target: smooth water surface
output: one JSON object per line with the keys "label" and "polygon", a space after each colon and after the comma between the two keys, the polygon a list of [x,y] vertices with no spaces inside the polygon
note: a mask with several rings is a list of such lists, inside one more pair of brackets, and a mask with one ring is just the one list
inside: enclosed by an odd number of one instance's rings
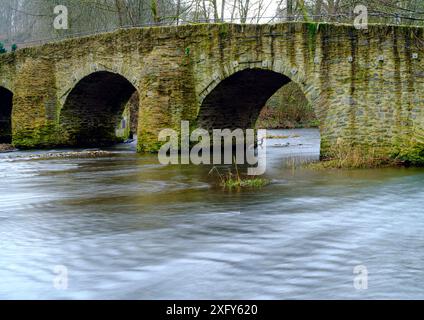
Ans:
{"label": "smooth water surface", "polygon": [[[28,152],[0,154],[0,298],[15,299],[127,299],[204,299],[401,298],[424,298],[424,169],[399,169],[314,171],[294,168],[291,158],[297,153],[302,158],[317,159],[319,152],[319,133],[315,130],[273,131],[274,134],[290,135],[289,139],[268,141],[268,176],[274,182],[261,190],[237,192],[224,191],[216,185],[216,177],[208,175],[210,167],[196,166],[161,166],[154,155],[137,155],[128,145],[117,148],[113,156],[94,159],[68,159],[28,160]],[[368,271],[368,290],[356,290],[354,268],[361,265]],[[63,281],[67,274],[67,290]]]}

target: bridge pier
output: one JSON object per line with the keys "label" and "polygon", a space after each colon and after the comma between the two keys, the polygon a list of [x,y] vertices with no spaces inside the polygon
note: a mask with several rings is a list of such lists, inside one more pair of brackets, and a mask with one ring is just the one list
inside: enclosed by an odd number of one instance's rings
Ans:
{"label": "bridge pier", "polygon": [[[424,42],[424,28],[416,27],[370,25],[368,30],[356,30],[353,26],[325,24],[315,25],[291,22],[272,25],[245,25],[225,24],[131,29],[69,40],[21,50],[0,56],[0,85],[13,92],[12,128],[13,142],[17,147],[32,148],[80,144],[92,136],[97,136],[90,144],[95,145],[109,139],[112,125],[128,95],[126,82],[103,78],[94,83],[83,78],[100,71],[123,76],[140,94],[138,132],[138,152],[153,152],[159,149],[158,134],[161,129],[169,128],[179,131],[182,120],[190,121],[192,126],[237,127],[251,127],[265,97],[279,85],[284,84],[281,78],[286,77],[297,83],[311,103],[321,124],[322,154],[327,155],[340,144],[357,147],[373,156],[398,156],[404,159],[424,159],[424,73],[422,69],[424,50],[419,43]],[[273,73],[258,82],[258,78],[243,77],[234,83],[230,78],[241,71],[260,69]],[[73,108],[69,109],[69,97],[73,97]],[[81,80],[86,87],[83,91],[78,86]],[[220,90],[228,81],[230,85]],[[251,80],[257,84],[248,85]]]}
{"label": "bridge pier", "polygon": [[146,60],[139,88],[140,92],[140,106],[138,124],[138,146],[137,150],[140,152],[153,152],[158,151],[162,143],[158,141],[159,132],[164,129],[172,129],[180,133],[181,121],[189,121],[192,126],[196,126],[197,112],[197,102],[191,62],[184,49],[171,46],[169,47],[155,48]]}
{"label": "bridge pier", "polygon": [[19,74],[15,81],[12,118],[13,136],[13,143],[16,147],[23,148],[44,148],[54,146],[61,144],[61,138],[58,126],[58,102],[57,98],[55,64],[49,59],[44,59],[29,59],[20,67]]}

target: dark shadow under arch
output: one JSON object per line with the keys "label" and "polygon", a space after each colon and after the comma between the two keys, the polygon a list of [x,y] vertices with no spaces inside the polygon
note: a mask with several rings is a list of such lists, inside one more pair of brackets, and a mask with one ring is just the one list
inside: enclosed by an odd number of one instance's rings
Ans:
{"label": "dark shadow under arch", "polygon": [[4,87],[0,87],[0,143],[11,143],[12,139],[12,127],[11,120],[13,101],[13,93]]}
{"label": "dark shadow under arch", "polygon": [[204,100],[199,111],[198,121],[198,125],[206,130],[217,129],[234,129],[239,128],[243,129],[254,128],[257,119],[262,109],[270,97],[280,88],[291,81],[291,79],[279,73],[273,71],[260,69],[248,69],[238,72],[225,79],[214,88]]}
{"label": "dark shadow under arch", "polygon": [[113,144],[118,141],[115,132],[117,126],[121,119],[125,106],[136,89],[127,79],[120,75],[115,73],[104,71],[100,71],[89,75],[79,81],[69,94],[61,111],[60,119],[61,129],[65,137],[66,145],[77,146],[101,146]]}

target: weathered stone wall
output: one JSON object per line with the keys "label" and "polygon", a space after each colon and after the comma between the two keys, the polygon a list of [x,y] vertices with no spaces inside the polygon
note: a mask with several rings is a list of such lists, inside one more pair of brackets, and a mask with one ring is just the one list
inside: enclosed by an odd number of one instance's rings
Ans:
{"label": "weathered stone wall", "polygon": [[[355,30],[352,26],[322,24],[287,23],[271,25],[232,25],[226,24],[134,29],[70,40],[23,50],[0,57],[0,82],[14,93],[13,128],[13,141],[16,146],[48,146],[64,143],[60,120],[61,110],[74,86],[93,72],[106,71],[121,75],[134,85],[140,95],[139,138],[139,151],[152,151],[158,149],[157,132],[164,127],[179,128],[179,120],[190,120],[195,125],[198,115],[227,78],[247,69],[263,69],[285,76],[297,83],[313,106],[321,125],[322,149],[325,154],[337,140],[377,149],[382,154],[388,154],[400,149],[424,148],[424,119],[423,110],[424,90],[423,49],[424,37],[423,28],[395,26],[370,26],[368,30]],[[226,101],[217,111],[226,113],[225,118],[231,117],[231,112],[225,112]],[[254,99],[256,93],[250,87],[246,94]],[[231,98],[235,103],[242,98],[236,96]],[[240,103],[237,113],[242,112]]]}
{"label": "weathered stone wall", "polygon": [[233,74],[249,68],[258,68],[272,70],[286,75],[299,84],[306,96],[312,104],[321,124],[322,148],[324,154],[339,138],[347,142],[378,149],[382,153],[390,153],[409,144],[420,143],[422,134],[424,74],[422,64],[424,53],[422,45],[423,29],[419,28],[384,26],[370,26],[370,30],[357,30],[350,26],[338,25],[320,25],[317,29],[314,25],[292,23],[267,26],[219,26],[212,31],[212,42],[206,34],[192,54],[195,65],[195,81],[200,102],[216,88],[224,79]]}

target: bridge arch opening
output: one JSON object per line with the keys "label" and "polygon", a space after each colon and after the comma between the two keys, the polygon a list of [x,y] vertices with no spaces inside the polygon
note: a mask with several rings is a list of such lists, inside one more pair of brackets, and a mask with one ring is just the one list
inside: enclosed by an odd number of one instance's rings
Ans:
{"label": "bridge arch opening", "polygon": [[123,121],[122,118],[127,104],[131,97],[137,93],[136,87],[124,77],[116,73],[105,71],[100,71],[91,74],[80,80],[70,92],[66,99],[60,114],[60,125],[67,145],[74,146],[104,146],[113,144],[122,140],[117,135],[117,129]]}
{"label": "bridge arch opening", "polygon": [[254,128],[261,112],[266,105],[268,100],[280,89],[287,84],[293,82],[290,78],[278,72],[257,68],[259,69],[247,69],[237,72],[223,80],[206,96],[202,103],[199,111],[198,122],[198,126],[208,130],[217,129],[235,129],[239,128],[243,129]]}
{"label": "bridge arch opening", "polygon": [[13,93],[9,90],[5,88],[0,86],[0,143],[11,143],[12,139],[12,125],[11,118],[13,103]]}

